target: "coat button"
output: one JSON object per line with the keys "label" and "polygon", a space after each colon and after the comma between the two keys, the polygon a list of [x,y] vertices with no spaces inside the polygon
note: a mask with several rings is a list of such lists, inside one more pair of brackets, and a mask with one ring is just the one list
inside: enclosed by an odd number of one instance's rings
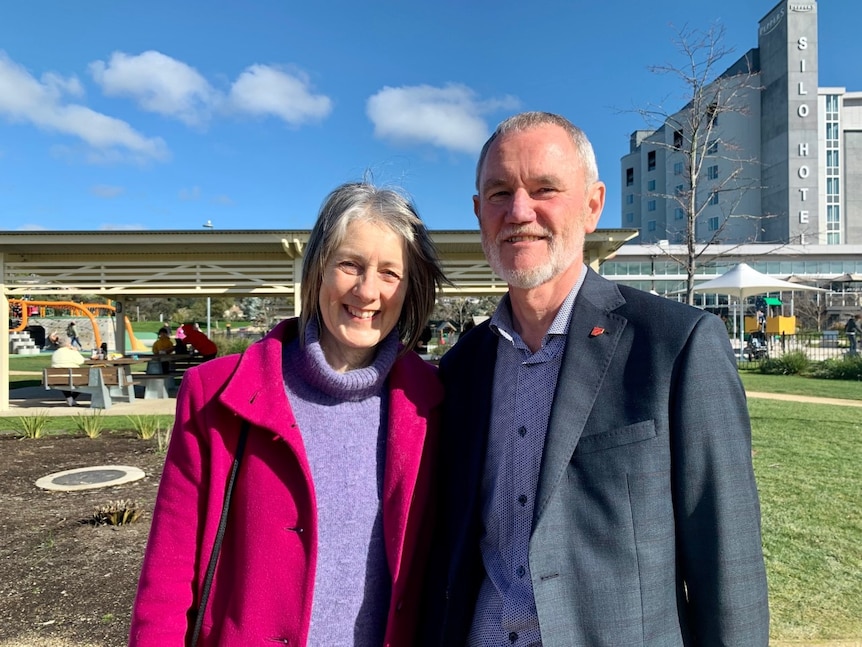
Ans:
{"label": "coat button", "polygon": [[508,638],[511,643],[515,643],[516,642],[518,638],[518,634],[515,632],[510,632],[508,636]]}

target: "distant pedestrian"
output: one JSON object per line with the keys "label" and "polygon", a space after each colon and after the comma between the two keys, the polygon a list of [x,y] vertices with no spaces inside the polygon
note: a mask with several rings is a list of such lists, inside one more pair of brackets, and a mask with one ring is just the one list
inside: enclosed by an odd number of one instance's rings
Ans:
{"label": "distant pedestrian", "polygon": [[74,321],[71,321],[68,325],[66,330],[66,334],[72,347],[77,347],[78,351],[82,349],[82,345],[77,335],[77,332]]}
{"label": "distant pedestrian", "polygon": [[858,314],[850,317],[845,326],[845,333],[848,339],[849,345],[848,355],[853,356],[857,355],[857,336],[862,326],[860,323],[860,319],[862,319],[862,315]]}
{"label": "distant pedestrian", "polygon": [[226,335],[228,337],[230,337],[232,332],[231,327],[231,325],[228,321],[225,325]]}

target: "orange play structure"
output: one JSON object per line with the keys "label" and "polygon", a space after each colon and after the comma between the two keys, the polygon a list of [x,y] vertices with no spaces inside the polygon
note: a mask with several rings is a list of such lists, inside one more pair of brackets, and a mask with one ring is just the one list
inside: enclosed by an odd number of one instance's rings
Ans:
{"label": "orange play structure", "polygon": [[[38,308],[39,317],[46,317],[45,308],[62,309],[76,312],[90,320],[93,328],[96,346],[101,346],[102,341],[100,331],[94,316],[98,311],[103,310],[115,313],[116,309],[114,305],[97,303],[77,303],[69,301],[40,301],[13,299],[9,299],[10,308],[15,305],[20,306],[21,319],[19,324],[14,328],[10,328],[10,332],[18,332],[27,327],[31,308]],[[129,318],[124,315],[125,330],[129,338],[132,350],[146,350],[146,346],[135,337]]]}

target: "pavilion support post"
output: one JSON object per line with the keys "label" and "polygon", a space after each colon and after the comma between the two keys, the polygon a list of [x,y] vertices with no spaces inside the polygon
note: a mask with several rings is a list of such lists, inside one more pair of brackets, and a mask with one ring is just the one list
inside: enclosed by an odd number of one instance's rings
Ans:
{"label": "pavilion support post", "polygon": [[5,261],[4,254],[0,253],[0,319],[2,323],[0,335],[0,410],[4,411],[10,409],[10,375],[9,364],[10,358],[9,323],[10,315],[9,302],[6,295],[5,270]]}
{"label": "pavilion support post", "polygon": [[116,300],[115,303],[114,333],[115,339],[115,349],[117,353],[124,355],[126,354],[125,342],[126,333],[125,326],[126,319],[125,310],[125,303],[121,300]]}

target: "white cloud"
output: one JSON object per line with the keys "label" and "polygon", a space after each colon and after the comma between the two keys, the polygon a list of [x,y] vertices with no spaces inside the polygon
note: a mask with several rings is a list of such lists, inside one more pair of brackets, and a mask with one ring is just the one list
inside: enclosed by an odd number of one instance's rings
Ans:
{"label": "white cloud", "polygon": [[258,116],[274,116],[293,126],[323,119],[331,113],[333,101],[327,96],[313,93],[309,80],[306,75],[300,72],[290,73],[277,67],[264,65],[253,65],[245,69],[231,87],[228,99],[231,110]]}
{"label": "white cloud", "polygon": [[43,225],[37,224],[24,224],[17,227],[15,231],[46,231],[49,229]]}
{"label": "white cloud", "polygon": [[142,109],[178,119],[188,125],[197,126],[203,124],[209,117],[211,109],[219,103],[219,96],[206,79],[191,66],[156,51],[147,51],[135,56],[120,52],[113,52],[107,64],[100,60],[90,63],[89,69],[93,78],[107,96],[132,98]]}
{"label": "white cloud", "polygon": [[385,87],[367,100],[366,113],[374,125],[374,133],[376,137],[398,143],[423,143],[460,152],[477,153],[489,135],[489,130],[482,115],[503,108],[511,109],[517,106],[517,100],[511,97],[481,102],[470,88],[459,84],[449,84],[441,88],[425,85],[394,88]]}
{"label": "white cloud", "polygon": [[218,195],[213,197],[211,201],[212,203],[217,204],[224,206],[234,206],[234,201],[229,196],[225,195]]}
{"label": "white cloud", "polygon": [[107,199],[114,198],[124,193],[125,189],[124,187],[105,185],[95,185],[89,190],[92,194],[98,197]]}
{"label": "white cloud", "polygon": [[91,157],[104,160],[139,161],[163,160],[169,157],[169,152],[162,138],[147,138],[124,121],[95,111],[83,105],[65,102],[65,95],[80,96],[83,92],[80,82],[75,78],[64,79],[58,75],[51,73],[44,75],[41,81],[37,80],[25,69],[10,59],[4,52],[0,51],[0,116],[14,122],[31,124],[43,130],[58,132],[78,138],[90,147]]}

